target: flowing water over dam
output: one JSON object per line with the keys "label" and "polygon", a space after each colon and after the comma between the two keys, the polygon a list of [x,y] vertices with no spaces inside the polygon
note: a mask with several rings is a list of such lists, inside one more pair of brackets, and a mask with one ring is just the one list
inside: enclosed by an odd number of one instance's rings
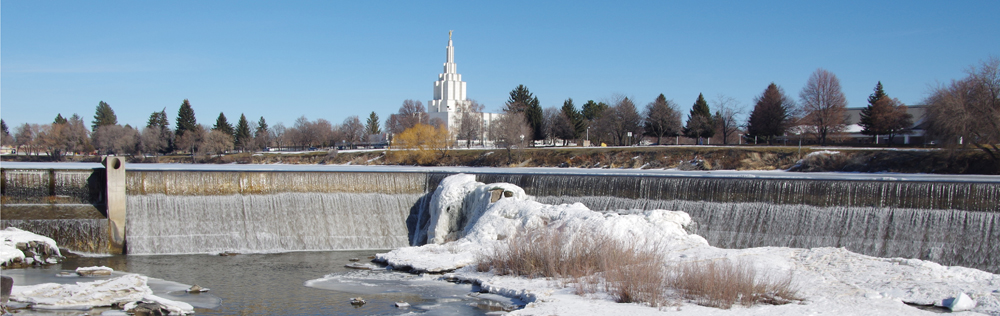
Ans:
{"label": "flowing water over dam", "polygon": [[[961,265],[1000,273],[1000,180],[996,177],[955,177],[943,180],[932,176],[908,176],[862,175],[826,175],[786,173],[733,173],[729,176],[695,172],[653,172],[626,174],[597,170],[441,168],[316,167],[301,169],[276,167],[224,166],[209,170],[160,170],[157,165],[130,165],[127,175],[127,250],[129,254],[158,254],[362,249],[393,248],[424,242],[413,238],[422,208],[427,208],[427,197],[444,177],[459,172],[473,172],[481,183],[507,182],[520,186],[538,202],[554,204],[579,202],[601,212],[655,209],[679,210],[689,213],[697,224],[696,231],[715,246],[729,248],[769,246],[806,247],[841,247],[872,256],[928,259],[947,265]],[[107,228],[102,223],[93,182],[98,178],[81,169],[71,180],[60,180],[60,171],[8,169],[5,164],[3,226],[29,227],[88,240]],[[61,213],[72,204],[90,206],[94,210],[41,218],[24,215],[59,203]]]}

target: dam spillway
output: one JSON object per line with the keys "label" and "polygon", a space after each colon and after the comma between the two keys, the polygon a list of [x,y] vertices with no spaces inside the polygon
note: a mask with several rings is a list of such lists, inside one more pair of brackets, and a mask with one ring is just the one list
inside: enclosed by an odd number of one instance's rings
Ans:
{"label": "dam spillway", "polygon": [[[160,165],[130,165],[126,178],[127,190],[128,254],[204,253],[393,248],[424,242],[413,237],[428,196],[445,176],[461,172],[474,174],[480,183],[506,182],[520,186],[537,201],[551,204],[580,202],[598,211],[623,212],[651,209],[681,210],[689,213],[697,224],[693,229],[713,245],[726,248],[770,246],[805,247],[843,247],[866,255],[928,259],[947,265],[959,265],[1000,272],[1000,218],[996,200],[1000,200],[1000,178],[988,176],[809,174],[770,172],[675,172],[628,170],[377,167],[346,166]],[[5,201],[3,225],[18,226],[21,219],[8,220]]]}

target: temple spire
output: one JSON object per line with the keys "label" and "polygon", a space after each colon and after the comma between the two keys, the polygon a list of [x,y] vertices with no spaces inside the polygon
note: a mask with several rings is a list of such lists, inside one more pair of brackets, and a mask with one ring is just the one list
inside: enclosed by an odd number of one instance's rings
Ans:
{"label": "temple spire", "polygon": [[457,68],[454,62],[454,49],[452,39],[452,32],[454,31],[449,31],[449,36],[448,45],[446,49],[446,62],[444,66],[444,73],[457,73]]}

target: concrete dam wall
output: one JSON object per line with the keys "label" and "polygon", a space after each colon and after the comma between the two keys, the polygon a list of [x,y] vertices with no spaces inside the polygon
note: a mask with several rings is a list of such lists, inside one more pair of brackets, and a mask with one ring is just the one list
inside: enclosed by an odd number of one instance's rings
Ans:
{"label": "concrete dam wall", "polygon": [[[774,177],[711,177],[696,173],[675,173],[668,175],[635,175],[589,174],[583,171],[533,173],[504,169],[480,169],[462,170],[426,168],[393,169],[356,167],[346,170],[157,170],[148,165],[126,171],[126,247],[128,254],[161,254],[394,248],[424,242],[413,238],[415,226],[429,195],[444,177],[462,171],[474,171],[479,182],[507,182],[520,186],[537,201],[551,204],[580,202],[597,211],[620,212],[660,208],[688,212],[697,223],[697,232],[713,245],[728,248],[768,246],[809,247],[841,247],[872,256],[916,258],[1000,272],[1000,181],[994,178],[970,181],[891,179],[877,177],[843,180],[792,174]],[[48,232],[75,236],[101,249],[101,232],[108,231],[106,216],[101,213],[100,193],[51,193],[58,192],[97,192],[92,171],[4,169],[2,224],[32,230],[31,224],[48,227]],[[65,213],[71,204],[89,211]],[[57,204],[60,212],[45,211]]]}

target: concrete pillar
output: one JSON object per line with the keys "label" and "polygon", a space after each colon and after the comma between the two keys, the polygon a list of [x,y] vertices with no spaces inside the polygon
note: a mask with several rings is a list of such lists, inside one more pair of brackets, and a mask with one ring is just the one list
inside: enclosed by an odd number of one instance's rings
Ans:
{"label": "concrete pillar", "polygon": [[102,162],[105,166],[107,183],[106,188],[106,195],[107,214],[109,222],[109,253],[116,254],[124,254],[125,249],[126,201],[126,191],[125,162],[122,157],[112,156],[105,156]]}

